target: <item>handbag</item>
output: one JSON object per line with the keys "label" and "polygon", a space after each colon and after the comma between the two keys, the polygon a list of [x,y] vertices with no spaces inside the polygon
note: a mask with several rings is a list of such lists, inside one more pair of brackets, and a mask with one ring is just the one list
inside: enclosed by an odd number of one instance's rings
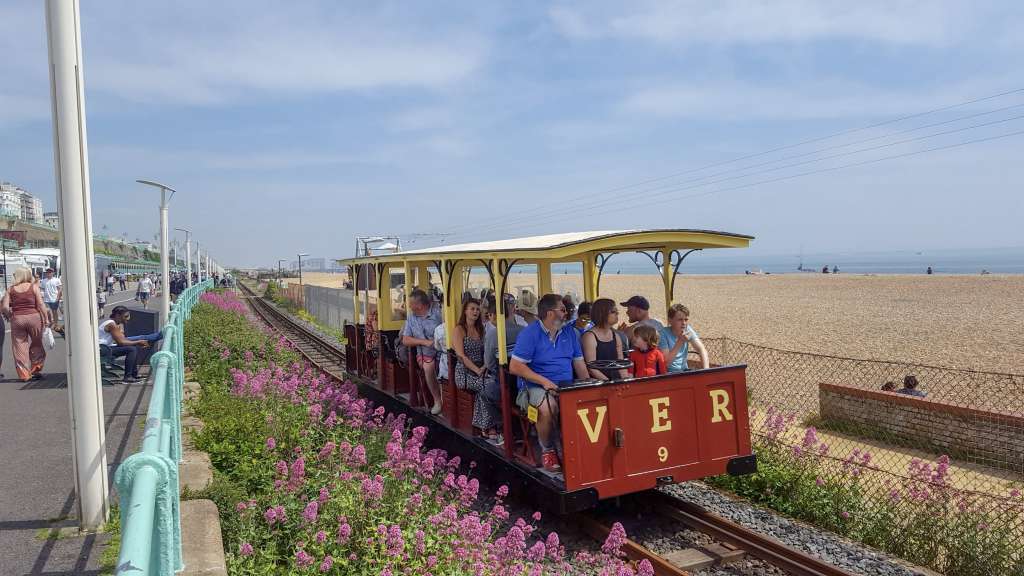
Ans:
{"label": "handbag", "polygon": [[42,337],[43,342],[46,348],[50,350],[54,349],[55,343],[55,338],[52,330],[49,326],[43,330]]}

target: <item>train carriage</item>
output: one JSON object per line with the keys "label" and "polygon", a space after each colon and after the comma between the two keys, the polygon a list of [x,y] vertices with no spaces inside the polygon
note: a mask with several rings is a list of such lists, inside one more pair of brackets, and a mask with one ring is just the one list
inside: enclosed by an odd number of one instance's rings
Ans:
{"label": "train carriage", "polygon": [[[636,252],[646,254],[659,269],[667,306],[671,304],[678,272],[688,254],[705,249],[747,247],[753,237],[723,232],[680,229],[582,232],[457,245],[342,260],[353,274],[355,322],[346,326],[348,370],[370,387],[371,394],[417,410],[417,419],[426,419],[458,436],[474,448],[474,458],[484,457],[531,489],[540,489],[555,499],[552,508],[565,512],[589,508],[601,500],[672,483],[726,473],[745,474],[757,469],[751,449],[744,365],[720,366],[648,377],[606,381],[592,380],[558,383],[559,423],[563,449],[561,473],[542,469],[530,417],[515,406],[515,377],[507,373],[510,352],[503,329],[497,331],[504,445],[496,446],[483,440],[472,427],[473,395],[442,380],[443,412],[435,417],[425,411],[425,385],[413,358],[399,358],[397,344],[404,319],[404,303],[415,286],[439,296],[448,345],[461,310],[461,296],[470,286],[470,270],[484,270],[485,286],[499,295],[510,291],[512,271],[526,265],[535,271],[538,294],[552,293],[552,265],[575,263],[582,268],[583,299],[593,301],[601,296],[601,280],[607,260],[617,253]],[[497,326],[504,326],[506,311],[500,297]],[[453,369],[458,358],[449,350],[449,364]]]}

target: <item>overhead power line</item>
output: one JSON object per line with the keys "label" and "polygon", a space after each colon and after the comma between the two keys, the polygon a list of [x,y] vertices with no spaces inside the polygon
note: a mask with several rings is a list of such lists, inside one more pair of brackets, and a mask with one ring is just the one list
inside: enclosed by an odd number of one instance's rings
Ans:
{"label": "overhead power line", "polygon": [[[1015,136],[1024,135],[1024,130],[1017,131],[919,150],[861,161],[837,166],[822,168],[784,176],[694,194],[679,196],[672,199],[678,201],[702,197],[754,187],[819,174],[868,165],[880,162],[908,157],[1003,139]],[[597,216],[612,213],[616,213],[629,210],[631,206],[617,206],[613,208],[589,213],[588,216]],[[528,228],[538,224],[547,223],[545,218],[539,218],[535,223],[528,226],[517,226],[516,229]],[[491,228],[491,230],[503,230],[509,227],[499,225]],[[631,208],[650,208],[646,202],[643,206],[635,205]]]}
{"label": "overhead power line", "polygon": [[[968,100],[863,126],[844,130],[823,136],[817,137],[755,153],[740,156],[735,158],[640,181],[635,183],[611,188],[597,193],[587,193],[563,200],[567,203],[594,199],[614,194],[656,182],[660,182],[674,178],[771,154],[777,152],[787,150],[885,126],[916,118],[1024,92],[1024,87]],[[508,212],[502,217],[490,218],[473,223],[453,226],[448,231],[457,236],[465,235],[464,230],[487,226],[491,223],[500,224],[508,221],[508,216],[531,215],[531,210]]]}
{"label": "overhead power line", "polygon": [[[952,134],[1001,124],[1017,120],[1024,119],[1024,114],[1011,117],[923,135],[915,137],[815,158],[771,167],[744,173],[731,174],[736,171],[725,171],[710,176],[724,175],[725,177],[714,180],[692,183],[686,182],[673,184],[660,190],[655,189],[636,192],[643,195],[644,202],[671,197],[676,193],[733,181],[782,170],[849,156]],[[522,222],[536,224],[553,218],[554,220],[565,218],[562,214],[537,217],[535,214],[529,217],[507,219],[502,224],[485,226],[488,231],[497,227],[503,228]],[[591,203],[574,211],[575,215],[592,214],[593,210],[606,206],[621,205],[623,198],[614,198]]]}

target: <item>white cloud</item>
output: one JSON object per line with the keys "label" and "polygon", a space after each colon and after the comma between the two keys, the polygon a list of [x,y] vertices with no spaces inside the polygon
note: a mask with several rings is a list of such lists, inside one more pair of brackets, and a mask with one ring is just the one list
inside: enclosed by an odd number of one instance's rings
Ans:
{"label": "white cloud", "polygon": [[903,45],[911,44],[942,45],[963,34],[973,20],[971,5],[948,2],[861,2],[806,0],[777,0],[772,2],[748,0],[723,0],[715,2],[649,0],[640,2],[591,4],[582,9],[561,6],[550,9],[548,16],[557,31],[570,38],[583,39],[607,37],[638,38],[661,43],[680,44],[756,44],[772,42],[802,42],[825,39],[849,38]]}
{"label": "white cloud", "polygon": [[[81,7],[86,80],[90,91],[112,94],[129,101],[205,105],[244,101],[255,96],[291,96],[391,88],[445,89],[471,76],[484,64],[489,47],[488,36],[471,25],[453,24],[432,14],[377,5],[372,8],[340,5],[332,2],[276,3],[244,2],[239,0],[200,4],[115,2],[89,3]],[[0,47],[5,55],[0,72],[40,84],[46,81],[45,31],[42,10],[35,2],[0,9]]]}

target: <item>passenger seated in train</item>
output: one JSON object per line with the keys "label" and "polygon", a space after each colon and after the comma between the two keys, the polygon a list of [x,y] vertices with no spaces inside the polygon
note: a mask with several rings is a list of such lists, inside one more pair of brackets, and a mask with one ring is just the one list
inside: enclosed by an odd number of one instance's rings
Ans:
{"label": "passenger seated in train", "polygon": [[[618,310],[614,301],[608,298],[596,299],[590,309],[590,316],[593,326],[581,335],[581,347],[586,363],[593,362],[597,360],[624,360],[626,347],[613,328],[618,318]],[[628,377],[628,372],[624,370],[617,370],[588,368],[590,377],[602,380],[620,379]]]}
{"label": "passenger seated in train", "polygon": [[687,357],[691,343],[700,356],[701,364],[703,369],[709,368],[709,359],[707,351],[693,327],[688,324],[690,312],[684,304],[675,303],[668,310],[668,325],[660,330],[660,346],[668,363],[668,372],[675,372],[684,371],[688,369]]}
{"label": "passenger seated in train", "polygon": [[649,310],[650,306],[648,301],[644,296],[636,295],[631,297],[625,302],[620,303],[626,310],[628,322],[623,322],[619,325],[618,329],[626,334],[627,338],[631,338],[633,329],[637,326],[642,324],[651,326],[659,331],[663,326],[659,321],[649,316]]}
{"label": "passenger seated in train", "polygon": [[560,296],[556,294],[546,294],[537,303],[537,319],[523,330],[518,336],[510,363],[510,372],[519,378],[519,391],[516,405],[530,417],[533,412],[530,407],[536,410],[536,427],[542,451],[542,463],[545,469],[552,472],[562,470],[557,452],[558,439],[553,419],[558,415],[557,391],[560,384],[587,378],[588,374],[579,341],[573,328],[564,322],[565,308]]}
{"label": "passenger seated in train", "polygon": [[527,326],[537,319],[538,311],[538,300],[536,295],[528,289],[523,289],[520,294],[517,306],[517,315],[522,319],[518,323],[525,328]]}
{"label": "passenger seated in train", "polygon": [[416,346],[416,361],[423,371],[428,390],[434,401],[430,412],[435,415],[440,414],[442,406],[442,399],[437,378],[437,352],[434,348],[434,331],[441,322],[441,316],[439,310],[432,306],[430,297],[422,290],[416,289],[411,292],[408,307],[411,313],[407,318],[401,332],[402,344],[408,347]]}
{"label": "passenger seated in train", "polygon": [[[499,373],[500,368],[499,363],[497,321],[497,309],[493,292],[489,297],[487,304],[488,314],[488,321],[485,325],[484,350],[485,376],[485,386],[482,397],[486,399],[495,421],[495,431],[501,428],[500,410],[501,404],[501,387]],[[506,315],[504,324],[506,347],[510,349],[514,347],[517,338],[523,328],[516,323],[515,319],[516,299],[512,294],[505,294],[504,298]],[[496,444],[500,445],[504,442],[500,433],[491,438]]]}
{"label": "passenger seated in train", "polygon": [[659,339],[659,331],[649,325],[641,324],[633,329],[632,341],[633,349],[628,356],[632,363],[631,374],[635,377],[648,377],[667,373],[665,357],[658,347]]}
{"label": "passenger seated in train", "polygon": [[583,301],[578,304],[576,318],[573,322],[573,326],[576,330],[578,334],[582,337],[582,334],[593,327],[591,320],[591,302]]}
{"label": "passenger seated in train", "polygon": [[447,380],[449,377],[447,346],[446,342],[445,323],[441,323],[435,329],[433,337],[434,343],[434,348],[437,352],[438,370],[438,378]]}
{"label": "passenger seated in train", "polygon": [[484,323],[482,318],[480,301],[470,298],[464,302],[458,323],[453,329],[452,346],[458,359],[454,369],[454,382],[458,388],[474,394],[474,402],[472,423],[474,427],[483,430],[488,438],[493,438],[496,434],[495,428],[496,418],[489,403],[483,396],[487,372],[484,353]]}

